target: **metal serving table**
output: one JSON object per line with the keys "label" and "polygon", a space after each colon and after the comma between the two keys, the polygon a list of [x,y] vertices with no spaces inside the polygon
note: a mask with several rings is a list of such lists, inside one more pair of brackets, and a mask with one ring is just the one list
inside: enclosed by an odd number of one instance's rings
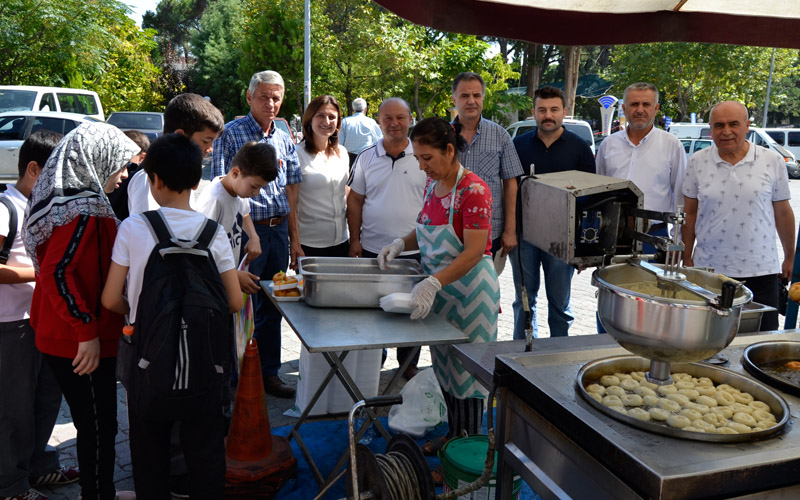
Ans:
{"label": "metal serving table", "polygon": [[[560,339],[558,343],[534,341],[532,353],[523,353],[521,342],[510,343],[493,348],[495,357],[476,344],[455,347],[456,354],[479,380],[498,382],[497,446],[498,450],[498,498],[510,499],[513,475],[520,474],[542,498],[642,499],[739,498],[800,498],[800,433],[793,429],[800,403],[800,399],[776,390],[788,403],[792,417],[784,433],[774,438],[753,442],[726,444],[692,441],[657,435],[621,423],[594,410],[575,391],[575,381],[579,368],[591,360],[630,353],[622,348],[599,345],[611,337],[593,335]],[[800,331],[737,337],[723,352],[731,362],[724,367],[747,376],[740,363],[742,352],[747,345],[766,340],[799,340]],[[492,368],[490,356],[496,358]]]}
{"label": "metal serving table", "polygon": [[[296,440],[318,483],[323,487],[336,478],[338,472],[347,462],[346,450],[327,478],[323,478],[299,432],[300,427],[307,421],[309,412],[335,375],[356,403],[365,398],[342,362],[350,351],[358,350],[379,349],[390,347],[415,347],[417,351],[424,345],[454,344],[468,342],[466,335],[438,315],[432,314],[422,320],[411,321],[407,315],[387,313],[379,309],[325,308],[310,307],[301,301],[296,302],[276,301],[262,283],[262,287],[310,353],[321,353],[330,366],[330,370],[292,429],[289,437]],[[366,407],[367,418],[357,434],[359,440],[372,422],[388,443],[390,436],[373,411]],[[409,356],[391,380],[383,394],[390,394],[413,357]]]}

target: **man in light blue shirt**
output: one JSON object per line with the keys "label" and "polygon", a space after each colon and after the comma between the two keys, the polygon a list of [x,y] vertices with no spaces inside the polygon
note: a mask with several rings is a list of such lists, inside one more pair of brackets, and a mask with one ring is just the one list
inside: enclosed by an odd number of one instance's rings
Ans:
{"label": "man in light blue shirt", "polygon": [[363,98],[356,98],[352,103],[354,114],[343,119],[339,136],[339,142],[347,149],[350,159],[351,168],[356,158],[365,148],[377,143],[383,136],[380,128],[376,121],[366,115],[366,111],[368,106],[366,102]]}

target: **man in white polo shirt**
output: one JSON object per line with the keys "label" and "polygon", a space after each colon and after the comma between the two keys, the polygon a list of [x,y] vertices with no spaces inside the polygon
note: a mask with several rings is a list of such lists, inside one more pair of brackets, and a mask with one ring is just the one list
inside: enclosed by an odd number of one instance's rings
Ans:
{"label": "man in white polo shirt", "polygon": [[[375,144],[363,150],[354,163],[349,182],[350,190],[347,200],[347,217],[350,236],[350,247],[349,256],[375,258],[382,248],[392,242],[398,235],[407,234],[415,228],[416,219],[421,209],[427,176],[420,170],[408,137],[411,120],[410,106],[401,98],[387,98],[379,106],[378,121],[384,137]],[[415,348],[398,348],[398,361],[402,363]],[[416,373],[417,359],[413,359],[405,373],[408,379]],[[418,251],[401,253],[401,257],[420,259]]]}
{"label": "man in white polo shirt", "polygon": [[[711,133],[714,145],[696,153],[690,159],[683,187],[686,205],[686,222],[682,229],[685,248],[683,259],[686,266],[713,267],[717,272],[744,282],[754,295],[753,301],[774,307],[778,305],[778,275],[788,279],[791,275],[794,257],[794,215],[789,201],[790,193],[784,159],[776,152],[757,146],[746,140],[749,124],[747,109],[740,102],[727,101],[716,105],[710,115]],[[760,331],[769,331],[778,329],[778,313],[763,314]],[[784,251],[783,262],[779,261],[775,237],[776,231]]]}
{"label": "man in white polo shirt", "polygon": [[[631,180],[644,194],[644,209],[663,212],[674,212],[678,206],[683,204],[682,184],[686,168],[686,156],[684,148],[676,137],[653,126],[659,106],[659,96],[657,88],[652,83],[640,82],[629,85],[625,90],[623,97],[623,110],[629,124],[627,128],[613,134],[602,142],[596,156],[596,174]],[[648,232],[656,236],[668,236],[668,229],[666,223],[655,223]],[[656,250],[647,244],[642,249],[648,254]]]}

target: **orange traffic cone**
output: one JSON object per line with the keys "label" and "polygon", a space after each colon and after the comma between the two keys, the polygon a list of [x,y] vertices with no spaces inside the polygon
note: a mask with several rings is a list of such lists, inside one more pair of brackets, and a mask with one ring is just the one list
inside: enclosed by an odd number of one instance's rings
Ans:
{"label": "orange traffic cone", "polygon": [[285,481],[296,474],[297,462],[292,453],[289,442],[285,437],[271,436],[267,404],[264,390],[256,339],[251,339],[247,345],[241,367],[238,387],[228,436],[226,442],[226,498],[270,498],[276,494]]}

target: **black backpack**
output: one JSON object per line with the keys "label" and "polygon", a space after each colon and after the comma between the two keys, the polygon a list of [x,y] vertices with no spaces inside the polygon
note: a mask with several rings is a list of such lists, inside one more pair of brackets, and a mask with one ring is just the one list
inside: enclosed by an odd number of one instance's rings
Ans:
{"label": "black backpack", "polygon": [[179,240],[173,237],[160,211],[150,211],[142,213],[157,242],[145,267],[131,344],[121,338],[117,375],[128,390],[129,404],[135,404],[140,417],[150,420],[179,420],[214,411],[221,411],[222,386],[230,365],[233,328],[226,292],[209,248],[217,231],[218,224],[209,219],[193,241]]}
{"label": "black backpack", "polygon": [[3,244],[0,248],[0,264],[6,264],[8,260],[14,241],[16,235],[18,222],[16,209],[11,201],[6,196],[0,196],[0,204],[5,205],[9,212],[9,229]]}

